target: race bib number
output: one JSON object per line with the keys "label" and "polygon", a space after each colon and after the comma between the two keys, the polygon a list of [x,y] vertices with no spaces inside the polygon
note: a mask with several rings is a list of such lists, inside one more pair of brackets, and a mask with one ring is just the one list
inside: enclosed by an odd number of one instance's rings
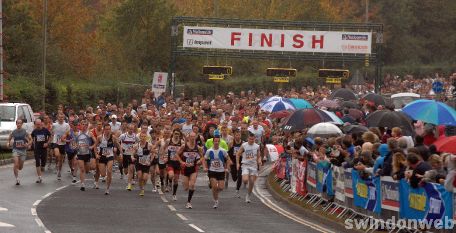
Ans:
{"label": "race bib number", "polygon": [[57,144],[61,144],[62,142],[62,135],[56,135],[57,140]]}
{"label": "race bib number", "polygon": [[193,157],[187,157],[186,159],[186,163],[192,165],[194,164],[195,160],[195,158]]}
{"label": "race bib number", "polygon": [[73,141],[70,143],[71,149],[76,150],[78,147],[78,143],[74,141]]}
{"label": "race bib number", "polygon": [[102,155],[108,157],[112,157],[113,155],[113,148],[102,148]]}
{"label": "race bib number", "polygon": [[221,162],[218,160],[215,160],[211,161],[211,167],[215,169],[217,169],[221,167]]}
{"label": "race bib number", "polygon": [[36,137],[36,141],[39,142],[44,142],[46,137],[44,136],[46,135],[37,135]]}
{"label": "race bib number", "polygon": [[247,160],[251,160],[255,158],[255,153],[252,151],[247,151],[245,152],[246,158]]}
{"label": "race bib number", "polygon": [[140,157],[139,158],[139,163],[143,165],[149,165],[150,163],[150,156],[142,156]]}
{"label": "race bib number", "polygon": [[25,141],[23,140],[18,140],[16,141],[15,142],[15,147],[18,148],[25,148]]}

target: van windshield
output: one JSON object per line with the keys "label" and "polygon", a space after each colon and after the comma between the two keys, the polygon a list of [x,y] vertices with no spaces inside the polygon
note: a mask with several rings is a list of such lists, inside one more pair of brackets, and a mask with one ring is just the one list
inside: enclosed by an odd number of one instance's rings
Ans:
{"label": "van windshield", "polygon": [[3,121],[10,122],[14,122],[15,118],[15,107],[13,106],[0,106],[0,120]]}

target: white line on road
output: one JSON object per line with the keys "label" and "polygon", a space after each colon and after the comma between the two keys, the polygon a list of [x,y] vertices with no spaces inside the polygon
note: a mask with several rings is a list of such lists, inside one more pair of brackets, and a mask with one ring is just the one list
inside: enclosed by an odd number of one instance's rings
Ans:
{"label": "white line on road", "polygon": [[31,207],[31,213],[34,217],[35,216],[37,215],[36,210],[37,209],[33,207],[32,209]]}
{"label": "white line on road", "polygon": [[51,233],[51,231],[47,230],[45,230],[45,233]]}
{"label": "white line on road", "polygon": [[271,201],[267,198],[263,196],[258,192],[257,187],[254,188],[254,193],[262,202],[264,204],[275,211],[284,216],[301,224],[323,233],[336,233],[332,231],[330,231],[318,225],[314,224],[299,217],[283,209]]}
{"label": "white line on road", "polygon": [[185,221],[189,220],[184,216],[181,214],[177,213],[176,215],[181,219],[184,221]]}
{"label": "white line on road", "polygon": [[160,196],[162,200],[164,203],[168,203],[168,201],[163,195],[161,196]]}
{"label": "white line on road", "polygon": [[42,221],[38,218],[35,218],[35,220],[39,227],[44,227],[44,225]]}
{"label": "white line on road", "polygon": [[7,223],[1,222],[0,223],[0,227],[14,227],[16,226]]}
{"label": "white line on road", "polygon": [[67,185],[60,187],[55,190],[58,191],[59,191],[69,186]]}
{"label": "white line on road", "polygon": [[53,192],[49,192],[51,193],[48,193],[42,196],[43,200],[44,199],[50,196],[50,194],[51,196]]}
{"label": "white line on road", "polygon": [[6,208],[0,207],[0,211],[8,211],[8,209]]}
{"label": "white line on road", "polygon": [[176,211],[175,207],[171,205],[168,205],[168,208],[172,211]]}
{"label": "white line on road", "polygon": [[38,204],[42,201],[40,200],[38,200],[34,202],[33,206],[36,207],[38,205],[40,205]]}
{"label": "white line on road", "polygon": [[204,232],[204,231],[195,225],[193,224],[189,224],[189,226],[193,228],[199,232]]}

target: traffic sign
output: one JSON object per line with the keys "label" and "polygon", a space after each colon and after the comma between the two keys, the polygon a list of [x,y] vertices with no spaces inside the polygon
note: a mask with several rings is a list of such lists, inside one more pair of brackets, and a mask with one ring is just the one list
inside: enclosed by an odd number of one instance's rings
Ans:
{"label": "traffic sign", "polygon": [[443,83],[439,81],[434,81],[432,84],[432,89],[434,93],[438,94],[442,92],[443,90]]}

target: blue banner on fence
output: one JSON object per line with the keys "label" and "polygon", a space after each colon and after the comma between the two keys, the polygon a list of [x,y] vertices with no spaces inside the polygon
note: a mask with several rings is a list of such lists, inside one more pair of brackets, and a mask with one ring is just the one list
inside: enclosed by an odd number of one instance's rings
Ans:
{"label": "blue banner on fence", "polygon": [[325,193],[330,196],[334,196],[333,185],[333,178],[332,173],[331,164],[325,161],[323,163],[323,161],[317,163],[317,180],[316,185],[317,191],[322,192],[320,193]]}
{"label": "blue banner on fence", "polygon": [[357,170],[352,170],[352,179],[353,181],[352,185],[353,187],[354,205],[361,208],[377,213],[381,213],[381,186],[380,177],[370,177],[366,179],[361,179]]}
{"label": "blue banner on fence", "polygon": [[316,173],[317,173],[316,168],[316,164],[312,162],[310,162],[308,163],[307,172],[308,172],[307,179],[307,185],[308,183],[310,187],[316,188],[316,183],[317,178]]}
{"label": "blue banner on fence", "polygon": [[407,181],[403,180],[400,181],[400,218],[423,220],[440,220],[444,221],[453,219],[453,193],[446,191],[443,185],[432,183],[427,183],[422,187],[416,188],[412,188]]}

